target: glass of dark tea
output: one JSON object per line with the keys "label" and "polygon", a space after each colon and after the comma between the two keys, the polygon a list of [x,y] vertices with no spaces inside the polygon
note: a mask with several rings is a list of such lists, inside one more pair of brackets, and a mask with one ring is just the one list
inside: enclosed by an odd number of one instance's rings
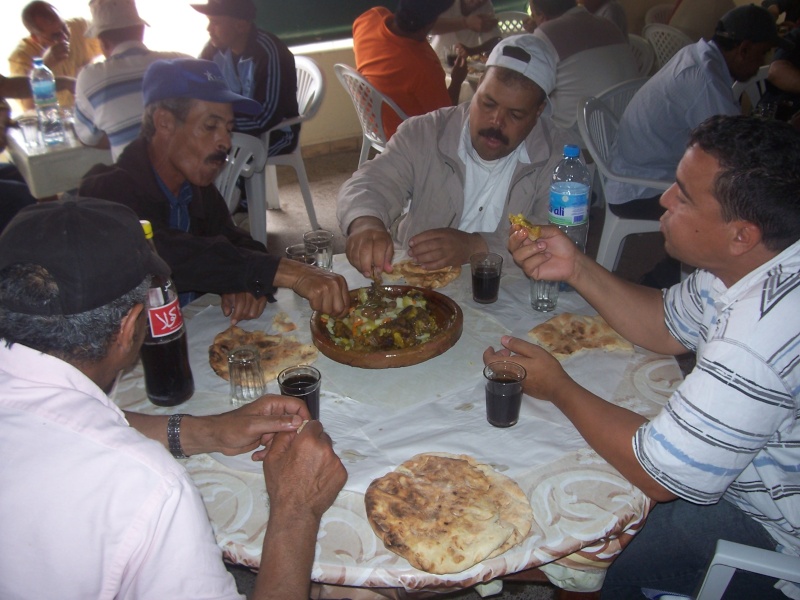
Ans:
{"label": "glass of dark tea", "polygon": [[472,284],[473,298],[475,302],[486,304],[495,302],[498,298],[502,270],[503,258],[499,254],[493,253],[478,253],[470,256],[470,262],[472,277]]}
{"label": "glass of dark tea", "polygon": [[497,361],[489,364],[484,368],[487,422],[496,427],[509,427],[514,425],[518,422],[522,396],[522,382],[526,376],[526,371],[521,365],[508,361]]}
{"label": "glass of dark tea", "polygon": [[278,375],[277,381],[282,395],[295,397],[305,402],[313,420],[319,420],[319,403],[321,383],[321,374],[317,369],[311,366],[303,365],[286,368]]}

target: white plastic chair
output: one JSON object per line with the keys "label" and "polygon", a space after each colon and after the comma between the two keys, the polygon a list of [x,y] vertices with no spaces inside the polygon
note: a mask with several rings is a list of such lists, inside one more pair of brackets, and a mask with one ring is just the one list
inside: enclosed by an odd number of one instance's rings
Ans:
{"label": "white plastic chair", "polygon": [[361,124],[363,134],[361,150],[358,167],[362,166],[368,159],[370,147],[374,148],[379,152],[383,152],[388,141],[385,135],[383,123],[383,112],[387,106],[392,110],[403,120],[409,118],[395,102],[378,91],[360,72],[345,64],[337,64],[333,66],[337,77],[350,96]]}
{"label": "white plastic chair", "polygon": [[638,67],[638,74],[642,77],[646,77],[650,75],[655,61],[655,51],[648,40],[640,36],[633,34],[628,34],[629,43]]}
{"label": "white plastic chair", "polygon": [[504,11],[495,14],[498,21],[497,26],[501,33],[501,37],[505,38],[514,35],[527,33],[524,27],[524,23],[530,17],[527,13],[519,11]]}
{"label": "white plastic chair", "polygon": [[[647,76],[641,78],[628,80],[610,87],[597,94],[595,97],[603,102],[611,111],[618,123],[621,119],[622,115],[633,97],[648,80]],[[579,112],[583,109],[583,104],[580,104]]]}
{"label": "white plastic chair", "polygon": [[[215,181],[216,187],[225,200],[231,214],[236,210],[240,197],[240,191],[237,185],[237,181],[240,176],[246,178],[245,183],[246,194],[248,198],[264,197],[264,184],[263,177],[259,175],[264,169],[266,161],[266,150],[261,138],[241,133],[232,133],[232,144],[227,161]],[[266,213],[262,205],[263,218],[259,219],[255,212],[255,208],[251,205],[249,218],[251,236],[266,245]]]}
{"label": "white plastic chair", "polygon": [[655,5],[646,11],[644,21],[646,25],[655,23],[660,24],[668,24],[671,16],[675,8],[674,2],[672,3],[664,3]]}
{"label": "white plastic chair", "polygon": [[736,570],[742,570],[796,583],[800,583],[800,558],[776,552],[723,540],[719,540],[712,558],[709,563],[703,580],[696,595],[688,596],[677,594],[659,594],[660,600],[683,600],[689,598],[695,600],[721,600]]}
{"label": "white plastic chair", "polygon": [[[323,100],[325,91],[325,82],[323,74],[314,60],[305,56],[297,55],[295,59],[297,78],[297,99],[299,116],[285,119],[260,136],[265,147],[269,147],[269,136],[272,131],[308,121],[316,115]],[[296,173],[310,223],[311,229],[320,229],[313,203],[308,178],[302,157],[300,140],[301,128],[295,149],[290,153],[267,157],[265,175],[267,209],[280,209],[277,181],[276,165],[293,167]],[[260,216],[262,206],[256,206],[256,210]],[[252,206],[249,194],[248,196],[248,209]]]}
{"label": "white plastic chair", "polygon": [[642,32],[642,36],[649,41],[654,49],[656,57],[656,63],[658,70],[662,67],[682,48],[688,45],[692,44],[692,40],[684,33],[678,29],[665,24],[655,23],[644,26]]}
{"label": "white plastic chair", "polygon": [[623,176],[613,172],[610,167],[610,149],[616,137],[618,126],[618,120],[614,113],[602,100],[591,96],[583,103],[578,115],[578,128],[586,148],[594,160],[600,176],[601,186],[605,200],[605,216],[601,238],[596,258],[597,262],[612,272],[617,266],[626,237],[633,234],[655,232],[659,231],[660,225],[657,220],[633,219],[621,218],[613,213],[607,200],[605,191],[606,181],[612,180],[664,190],[670,186],[671,182]]}
{"label": "white plastic chair", "polygon": [[741,103],[745,96],[748,100],[750,110],[755,109],[767,88],[765,84],[769,70],[769,64],[760,67],[756,75],[750,79],[744,82],[735,82],[732,87],[733,96]]}

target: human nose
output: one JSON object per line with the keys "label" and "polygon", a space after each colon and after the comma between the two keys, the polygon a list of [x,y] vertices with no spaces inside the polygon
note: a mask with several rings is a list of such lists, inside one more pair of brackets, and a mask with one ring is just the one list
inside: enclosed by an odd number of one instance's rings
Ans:
{"label": "human nose", "polygon": [[675,196],[675,192],[677,188],[677,183],[673,183],[667,190],[663,192],[659,199],[659,204],[668,211],[674,204]]}
{"label": "human nose", "polygon": [[226,129],[224,129],[218,140],[218,147],[223,150],[227,153],[230,149],[232,145],[232,133]]}

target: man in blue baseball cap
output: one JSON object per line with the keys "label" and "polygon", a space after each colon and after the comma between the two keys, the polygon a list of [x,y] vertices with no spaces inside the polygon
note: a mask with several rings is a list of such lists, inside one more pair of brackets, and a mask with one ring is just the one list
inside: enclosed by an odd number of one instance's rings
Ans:
{"label": "man in blue baseball cap", "polygon": [[210,61],[190,59],[156,61],[146,71],[143,82],[144,116],[140,137],[127,146],[114,165],[96,165],[84,177],[79,188],[82,195],[116,201],[128,206],[153,225],[155,244],[160,255],[171,267],[173,279],[185,302],[192,298],[187,293],[214,293],[222,295],[222,311],[231,317],[231,323],[260,316],[270,295],[279,287],[290,288],[309,301],[312,308],[332,315],[343,315],[349,305],[348,288],[342,277],[318,268],[267,254],[265,246],[234,225],[225,202],[213,184],[227,158],[235,114],[256,114],[260,109],[259,103],[231,91],[217,65]]}

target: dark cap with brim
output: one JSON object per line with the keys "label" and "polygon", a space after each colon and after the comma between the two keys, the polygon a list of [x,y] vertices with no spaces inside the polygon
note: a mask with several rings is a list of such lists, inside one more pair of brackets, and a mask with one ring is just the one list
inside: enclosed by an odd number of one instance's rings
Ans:
{"label": "dark cap with brim", "polygon": [[254,100],[235,93],[230,89],[217,65],[211,61],[196,59],[180,58],[182,59],[161,60],[153,62],[145,72],[142,85],[143,97],[145,106],[157,101],[172,98],[187,98],[217,103],[231,103],[234,112],[249,115],[259,114],[263,107]]}
{"label": "dark cap with brim", "polygon": [[255,20],[256,12],[256,7],[251,0],[208,0],[208,4],[191,4],[191,7],[197,11],[208,16],[226,16],[251,21]]}
{"label": "dark cap with brim", "polygon": [[72,315],[102,307],[131,291],[150,275],[169,276],[169,266],[155,253],[146,239],[138,218],[131,209],[119,203],[89,198],[71,198],[66,200],[40,203],[24,208],[11,221],[0,236],[0,270],[18,264],[37,265],[47,270],[58,286],[58,303],[38,303],[32,298],[19,298],[3,301],[2,306],[6,309],[17,313],[33,315]]}
{"label": "dark cap with brim", "polygon": [[774,46],[790,51],[795,46],[791,42],[780,37],[773,17],[767,9],[752,4],[732,9],[722,16],[716,27],[715,36],[737,42],[748,41],[755,43],[769,43]]}

